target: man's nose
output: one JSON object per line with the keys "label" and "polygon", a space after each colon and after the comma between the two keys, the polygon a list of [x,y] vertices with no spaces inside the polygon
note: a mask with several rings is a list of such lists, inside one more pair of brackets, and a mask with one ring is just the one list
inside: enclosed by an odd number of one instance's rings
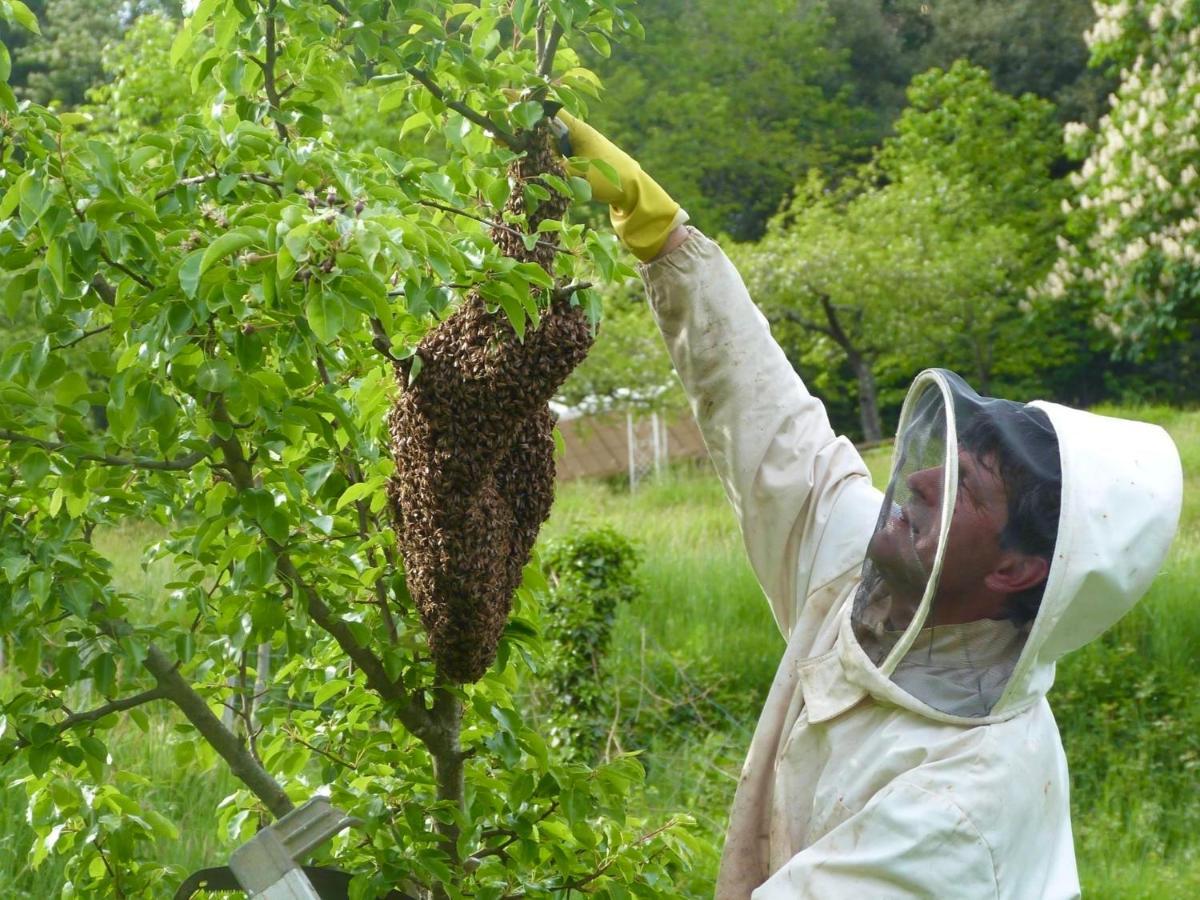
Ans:
{"label": "man's nose", "polygon": [[905,479],[910,491],[928,505],[933,506],[940,496],[944,467],[940,466],[919,470],[911,474]]}

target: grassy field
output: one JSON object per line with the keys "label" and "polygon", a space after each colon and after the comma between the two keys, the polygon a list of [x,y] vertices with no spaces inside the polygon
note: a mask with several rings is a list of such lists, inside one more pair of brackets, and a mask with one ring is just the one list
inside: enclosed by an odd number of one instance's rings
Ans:
{"label": "grassy field", "polygon": [[[679,891],[690,896],[709,896],[727,809],[754,723],[783,646],[745,559],[735,520],[716,480],[706,465],[673,472],[631,494],[621,486],[594,482],[574,483],[562,489],[544,536],[548,539],[605,523],[637,541],[642,553],[643,597],[619,613],[610,662],[618,702],[612,746],[642,750],[648,776],[647,812],[664,814],[683,809],[693,814],[714,848]],[[1153,408],[1109,411],[1160,423],[1172,433],[1182,452],[1187,480],[1183,521],[1168,563],[1145,601],[1107,636],[1063,662],[1051,698],[1070,761],[1076,844],[1085,896],[1135,898],[1200,896],[1200,701],[1195,648],[1200,640],[1200,605],[1195,601],[1200,563],[1200,414]],[[225,771],[181,772],[165,737],[175,722],[163,714],[146,734],[126,720],[108,734],[114,757],[150,781],[146,802],[180,825],[181,840],[160,853],[186,871],[221,862],[228,852],[215,832],[216,807],[233,786]],[[29,870],[30,833],[24,824],[23,767],[1,768],[0,897],[45,898],[59,895],[62,871],[51,858],[37,873]],[[138,563],[139,549],[154,538],[148,530],[132,528],[102,537],[122,562],[117,576],[130,587],[161,585],[170,574],[160,569],[143,572]],[[887,469],[886,452],[876,451],[867,460],[877,473]],[[0,673],[0,695],[10,687]]]}

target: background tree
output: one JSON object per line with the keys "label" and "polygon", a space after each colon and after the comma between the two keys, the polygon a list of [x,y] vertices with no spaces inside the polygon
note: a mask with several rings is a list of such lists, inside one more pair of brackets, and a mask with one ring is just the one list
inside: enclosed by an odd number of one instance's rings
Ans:
{"label": "background tree", "polygon": [[1001,91],[1016,96],[1032,92],[1055,103],[1061,121],[1083,120],[1093,122],[1099,117],[1112,81],[1102,70],[1090,68],[1083,35],[1096,19],[1090,0],[887,0],[803,0],[806,7],[827,9],[834,22],[829,34],[831,47],[847,50],[855,100],[874,114],[876,140],[885,136],[904,105],[906,84],[918,73],[932,67],[947,68],[962,58],[987,70]]}
{"label": "background tree", "polygon": [[[0,755],[28,762],[26,789],[39,855],[61,854],[72,891],[90,896],[162,895],[181,873],[156,852],[175,827],[114,772],[103,730],[114,716],[169,702],[187,719],[180,762],[202,768],[220,757],[244,786],[222,809],[232,842],[320,790],[368,824],[329,847],[362,898],[396,886],[411,894],[487,897],[584,889],[669,895],[670,872],[687,852],[680,818],[644,823],[624,806],[642,774],[628,757],[594,769],[559,761],[516,709],[521,649],[535,653],[536,567],[529,568],[495,666],[476,685],[450,686],[436,674],[409,595],[384,492],[394,468],[382,420],[395,392],[394,365],[419,383],[423,335],[469,297],[480,297],[507,341],[536,335],[549,303],[573,301],[595,315],[595,300],[579,282],[630,274],[614,259],[614,242],[564,218],[529,223],[544,200],[586,197],[584,182],[547,175],[510,182],[510,166],[539,130],[540,103],[507,101],[502,88],[541,90],[579,111],[595,80],[569,47],[582,39],[607,40],[633,27],[626,13],[610,0],[393,4],[331,0],[201,0],[173,39],[161,78],[187,80],[196,95],[186,116],[117,140],[97,140],[81,115],[59,116],[0,87],[0,261],[6,307],[28,314],[31,330],[0,353],[0,626],[21,679],[0,712]],[[125,521],[150,519],[166,536],[146,552],[176,572],[165,596],[119,589],[96,534]],[[427,152],[399,154],[385,126],[374,146],[343,145],[331,108],[365,93]],[[10,27],[32,25],[32,11],[17,0],[0,0],[0,15]],[[492,238],[542,252],[547,269],[500,252]],[[89,378],[68,363],[67,351],[84,355]]]}
{"label": "background tree", "polygon": [[759,244],[744,248],[740,257],[752,293],[789,342],[788,350],[804,371],[836,372],[843,360],[855,377],[862,437],[875,441],[883,436],[880,395],[882,370],[886,405],[896,401],[917,370],[933,365],[959,370],[982,391],[998,390],[1032,376],[1045,358],[1027,346],[1041,326],[1018,308],[1027,286],[1042,275],[1052,259],[1060,193],[1050,175],[1058,148],[1051,104],[1030,95],[1017,99],[995,90],[984,70],[959,62],[948,71],[932,70],[914,80],[909,92],[911,105],[898,120],[896,136],[888,139],[855,181],[844,181],[836,190],[812,178]]}
{"label": "background tree", "polygon": [[10,84],[19,96],[44,104],[56,102],[71,108],[84,102],[88,90],[106,79],[105,46],[114,42],[143,14],[151,12],[178,18],[181,4],[174,0],[32,0],[27,5],[41,23],[40,34],[0,25],[0,40],[9,46],[14,65]]}
{"label": "background tree", "polygon": [[657,176],[703,230],[728,232],[740,240],[757,238],[794,185],[810,167],[831,173],[864,156],[866,115],[848,102],[845,54],[826,48],[830,22],[823,12],[768,0],[731,4],[714,0],[669,0],[648,5],[642,13],[647,32],[646,42],[616,48],[611,58],[596,65],[607,86],[606,99],[594,122]]}
{"label": "background tree", "polygon": [[1200,142],[1196,136],[1200,121],[1200,16],[1192,5],[1151,0],[1137,3],[1097,3],[1100,18],[1087,37],[1096,63],[1120,66],[1122,75],[1110,109],[1093,130],[1081,124],[1067,126],[1068,145],[1084,165],[1071,181],[1078,195],[1067,205],[1070,215],[1060,258],[1042,286],[1042,297],[1063,309],[1082,307],[1093,309],[1096,323],[1109,333],[1123,353],[1144,363],[1153,363],[1150,391],[1170,395],[1170,385],[1190,385],[1196,373],[1197,316],[1200,311],[1200,222],[1196,214],[1200,185]]}

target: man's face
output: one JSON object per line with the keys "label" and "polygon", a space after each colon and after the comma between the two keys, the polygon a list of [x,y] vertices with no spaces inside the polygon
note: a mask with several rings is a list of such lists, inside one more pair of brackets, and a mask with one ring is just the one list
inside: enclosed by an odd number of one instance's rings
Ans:
{"label": "man's face", "polygon": [[[967,450],[959,450],[959,485],[947,540],[947,545],[929,624],[954,618],[954,607],[980,592],[984,578],[995,569],[1001,553],[999,537],[1007,522],[1007,499],[1005,488],[990,458],[979,459]],[[895,506],[884,525],[873,535],[867,551],[895,598],[914,613],[932,570],[941,526],[941,510],[944,487],[944,470],[942,466],[915,471],[905,479],[910,495],[904,504]]]}

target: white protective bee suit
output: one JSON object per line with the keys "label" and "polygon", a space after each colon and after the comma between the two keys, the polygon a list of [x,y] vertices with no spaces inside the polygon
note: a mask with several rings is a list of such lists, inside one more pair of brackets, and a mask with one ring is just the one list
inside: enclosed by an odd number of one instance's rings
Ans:
{"label": "white protective bee suit", "polygon": [[[1057,437],[1061,467],[1061,510],[1047,584],[1037,617],[1023,628],[995,620],[922,630],[941,559],[935,564],[921,609],[878,647],[863,646],[870,629],[871,595],[863,586],[866,544],[891,519],[853,444],[833,433],[822,404],[810,395],[773,339],[735,269],[716,244],[693,229],[685,243],[641,269],[653,310],[742,530],[747,552],[787,644],[755,732],[734,800],[716,893],[719,899],[958,897],[1063,898],[1079,895],[1069,813],[1066,759],[1046,696],[1059,657],[1095,638],[1133,606],[1163,562],[1178,520],[1183,482],[1177,452],[1165,432],[1155,427],[1039,402]],[[946,372],[922,373],[902,415],[901,431],[922,415],[922,397],[954,403]],[[955,467],[945,433],[922,452],[944,455],[948,473]],[[948,507],[952,511],[955,479],[948,476]]]}

